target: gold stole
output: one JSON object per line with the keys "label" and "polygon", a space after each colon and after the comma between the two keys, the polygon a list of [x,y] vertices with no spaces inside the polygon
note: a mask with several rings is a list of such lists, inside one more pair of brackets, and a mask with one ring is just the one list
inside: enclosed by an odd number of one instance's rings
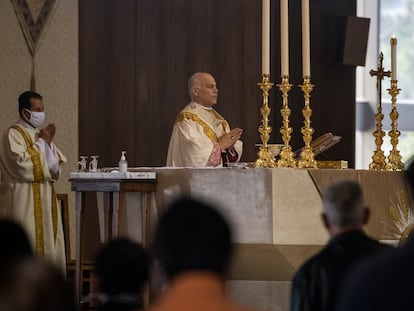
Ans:
{"label": "gold stole", "polygon": [[[190,112],[184,111],[179,114],[176,119],[176,122],[180,122],[184,120],[185,119],[194,121],[202,127],[205,135],[214,143],[218,141],[217,136],[213,129],[206,122],[201,119],[200,119],[198,115]],[[226,132],[226,128],[227,122],[224,118],[213,109],[209,112],[212,113],[219,120],[221,121],[222,129],[224,134]]]}
{"label": "gold stole", "polygon": [[213,109],[211,111],[215,116],[215,117],[221,121],[222,129],[223,133],[227,132],[226,131],[226,128],[227,122],[222,116]]}
{"label": "gold stole", "polygon": [[200,125],[203,129],[204,133],[213,143],[217,142],[217,137],[215,133],[208,124],[201,119],[196,114],[189,112],[182,112],[176,117],[176,122],[180,122],[184,120],[184,119],[191,120],[195,122]]}
{"label": "gold stole", "polygon": [[[41,255],[45,255],[44,246],[43,223],[43,216],[41,199],[40,188],[40,182],[44,181],[44,177],[39,153],[34,146],[32,140],[25,132],[21,127],[15,125],[10,128],[15,129],[21,134],[25,141],[27,148],[28,153],[31,157],[33,168],[34,181],[32,183],[33,196],[34,204],[35,232],[36,246],[36,254]],[[53,183],[52,184],[52,217],[54,238],[56,241],[57,229],[57,199]]]}

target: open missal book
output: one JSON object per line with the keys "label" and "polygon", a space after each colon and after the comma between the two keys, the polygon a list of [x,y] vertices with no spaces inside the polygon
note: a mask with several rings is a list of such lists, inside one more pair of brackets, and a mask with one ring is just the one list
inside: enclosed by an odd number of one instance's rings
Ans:
{"label": "open missal book", "polygon": [[[336,136],[329,132],[322,135],[315,139],[311,141],[311,146],[313,150],[314,156],[316,156],[320,154],[338,143],[339,143],[342,137],[340,136]],[[300,155],[301,149],[300,149],[295,152],[295,153],[298,157]]]}

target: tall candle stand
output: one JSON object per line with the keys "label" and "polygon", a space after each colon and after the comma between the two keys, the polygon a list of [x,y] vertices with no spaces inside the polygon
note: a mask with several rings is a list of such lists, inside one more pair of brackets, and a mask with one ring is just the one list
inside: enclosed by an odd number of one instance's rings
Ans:
{"label": "tall candle stand", "polygon": [[302,109],[302,113],[304,117],[304,125],[301,129],[301,131],[305,145],[302,149],[298,163],[298,168],[317,168],[317,165],[311,145],[312,137],[314,130],[311,126],[311,119],[312,111],[310,107],[310,94],[315,86],[311,84],[310,76],[303,76],[303,83],[300,87],[304,94],[304,108]]}
{"label": "tall candle stand", "polygon": [[383,139],[385,135],[385,131],[382,130],[382,120],[384,119],[384,115],[382,112],[382,81],[384,77],[390,77],[392,71],[384,71],[383,64],[383,54],[384,53],[380,52],[378,60],[378,65],[377,70],[370,70],[370,76],[377,76],[377,85],[376,83],[377,91],[377,113],[375,114],[376,124],[376,130],[372,133],[375,138],[376,149],[372,157],[372,161],[369,165],[370,170],[387,170],[386,158],[382,149]]}
{"label": "tall candle stand", "polygon": [[277,85],[282,94],[283,103],[280,112],[282,116],[282,126],[280,130],[284,144],[280,153],[280,158],[277,162],[277,167],[286,167],[295,168],[297,164],[294,153],[290,145],[291,135],[293,131],[292,127],[289,126],[289,119],[291,112],[291,110],[288,105],[288,92],[291,90],[292,84],[289,83],[289,76],[283,75],[281,78],[281,83]]}
{"label": "tall candle stand", "polygon": [[259,150],[258,154],[258,158],[255,163],[255,167],[274,168],[276,165],[273,153],[269,149],[268,143],[272,129],[269,125],[269,115],[271,110],[268,104],[269,91],[273,85],[270,81],[270,74],[262,74],[262,82],[257,84],[262,91],[263,99],[263,104],[260,110],[262,117],[262,123],[259,127],[258,131],[259,131],[262,143]]}
{"label": "tall candle stand", "polygon": [[398,129],[398,124],[397,122],[399,114],[396,106],[397,96],[401,89],[398,88],[397,84],[397,80],[391,80],[391,87],[387,90],[391,97],[392,106],[390,114],[391,124],[391,129],[388,133],[392,147],[392,149],[388,157],[387,170],[394,171],[399,171],[404,170],[405,167],[403,162],[401,161],[402,155],[401,157],[400,152],[397,147],[399,140],[400,132]]}

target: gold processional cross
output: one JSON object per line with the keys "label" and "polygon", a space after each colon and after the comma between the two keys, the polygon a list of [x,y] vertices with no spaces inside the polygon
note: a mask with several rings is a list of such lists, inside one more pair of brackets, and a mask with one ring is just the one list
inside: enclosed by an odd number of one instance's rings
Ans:
{"label": "gold processional cross", "polygon": [[382,112],[382,80],[386,77],[391,77],[391,71],[384,71],[383,64],[383,54],[384,53],[380,52],[378,62],[378,66],[377,70],[370,69],[370,76],[376,76],[377,80],[377,85],[376,83],[377,91],[377,112],[375,116],[376,122],[376,131],[372,132],[375,138],[376,149],[372,157],[372,161],[369,165],[369,169],[374,170],[386,170],[386,158],[383,151],[381,147],[383,143],[383,137],[385,136],[385,132],[382,129],[382,122],[384,115]]}

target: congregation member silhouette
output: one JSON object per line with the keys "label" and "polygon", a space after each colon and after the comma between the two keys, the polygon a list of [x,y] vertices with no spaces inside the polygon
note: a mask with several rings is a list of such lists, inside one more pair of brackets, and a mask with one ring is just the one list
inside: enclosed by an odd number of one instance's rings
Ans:
{"label": "congregation member silhouette", "polygon": [[43,99],[41,95],[35,92],[27,91],[20,95],[18,101],[18,111],[20,117],[16,123],[6,130],[4,137],[0,155],[1,178],[0,191],[0,214],[10,217],[22,226],[28,235],[36,255],[50,259],[64,272],[65,268],[65,252],[63,232],[60,212],[54,188],[54,184],[60,175],[61,164],[67,160],[54,143],[56,128],[55,124],[51,123],[44,127],[45,116]]}
{"label": "congregation member silhouette", "polygon": [[[336,310],[341,311],[386,311],[393,310],[404,311],[413,310],[413,303],[410,298],[414,290],[413,280],[414,278],[414,246],[413,231],[407,234],[408,240],[404,247],[382,257],[370,258],[363,262],[354,270],[345,284],[343,294],[340,299]],[[414,192],[414,161],[407,167],[405,175],[412,192]],[[414,208],[411,199],[410,211]],[[410,230],[410,223],[407,229]]]}
{"label": "congregation member silhouette", "polygon": [[76,306],[73,291],[69,288],[62,271],[49,261],[36,257],[32,257],[18,263],[13,271],[12,277],[8,281],[8,295],[11,308],[4,310],[19,311],[76,311]]}
{"label": "congregation member silhouette", "polygon": [[181,198],[171,204],[158,224],[153,244],[153,256],[165,273],[169,282],[168,286],[161,295],[160,300],[149,310],[154,311],[212,311],[236,311],[249,310],[231,302],[225,293],[225,282],[227,270],[229,266],[232,253],[232,238],[231,230],[227,222],[215,209],[204,203],[190,198]]}
{"label": "congregation member silhouette", "polygon": [[229,123],[212,107],[217,104],[218,95],[218,91],[216,82],[212,75],[204,72],[199,72],[192,75],[188,81],[188,90],[191,101],[179,114],[176,119],[169,145],[166,165],[176,167],[203,167],[207,166],[218,167],[225,165],[229,162],[238,162],[242,154],[242,142],[239,140],[243,131],[239,128],[230,129]]}
{"label": "congregation member silhouette", "polygon": [[11,304],[10,299],[10,281],[14,278],[15,274],[16,268],[21,261],[33,257],[33,252],[28,238],[21,226],[10,220],[6,219],[0,219],[0,246],[3,251],[0,254],[0,306],[3,306]]}
{"label": "congregation member silhouette", "polygon": [[0,252],[0,276],[8,270],[9,264],[12,264],[16,262],[20,259],[24,259],[33,256],[33,251],[29,240],[25,232],[22,227],[13,221],[8,219],[0,219],[0,243],[1,247],[4,251]]}
{"label": "congregation member silhouette", "polygon": [[3,250],[0,254],[0,310],[21,311],[54,311],[56,310],[69,311],[75,310],[75,303],[73,294],[69,289],[62,272],[49,262],[41,259],[35,258],[28,238],[21,226],[9,220],[4,219],[0,219],[0,244]]}
{"label": "congregation member silhouette", "polygon": [[95,264],[95,272],[98,290],[97,296],[100,303],[98,309],[102,311],[126,311],[139,310],[143,308],[143,294],[144,288],[149,276],[149,259],[146,251],[138,244],[126,238],[120,238],[111,241],[100,250],[96,257]]}
{"label": "congregation member silhouette", "polygon": [[331,238],[326,246],[318,253],[306,262],[298,271],[294,277],[291,292],[291,311],[330,311],[334,310],[338,295],[345,277],[353,264],[365,256],[378,252],[384,251],[391,248],[368,237],[363,231],[363,226],[368,222],[369,214],[369,209],[364,206],[362,189],[356,182],[343,180],[330,185],[324,192],[322,196],[324,210],[322,214],[322,220]]}

